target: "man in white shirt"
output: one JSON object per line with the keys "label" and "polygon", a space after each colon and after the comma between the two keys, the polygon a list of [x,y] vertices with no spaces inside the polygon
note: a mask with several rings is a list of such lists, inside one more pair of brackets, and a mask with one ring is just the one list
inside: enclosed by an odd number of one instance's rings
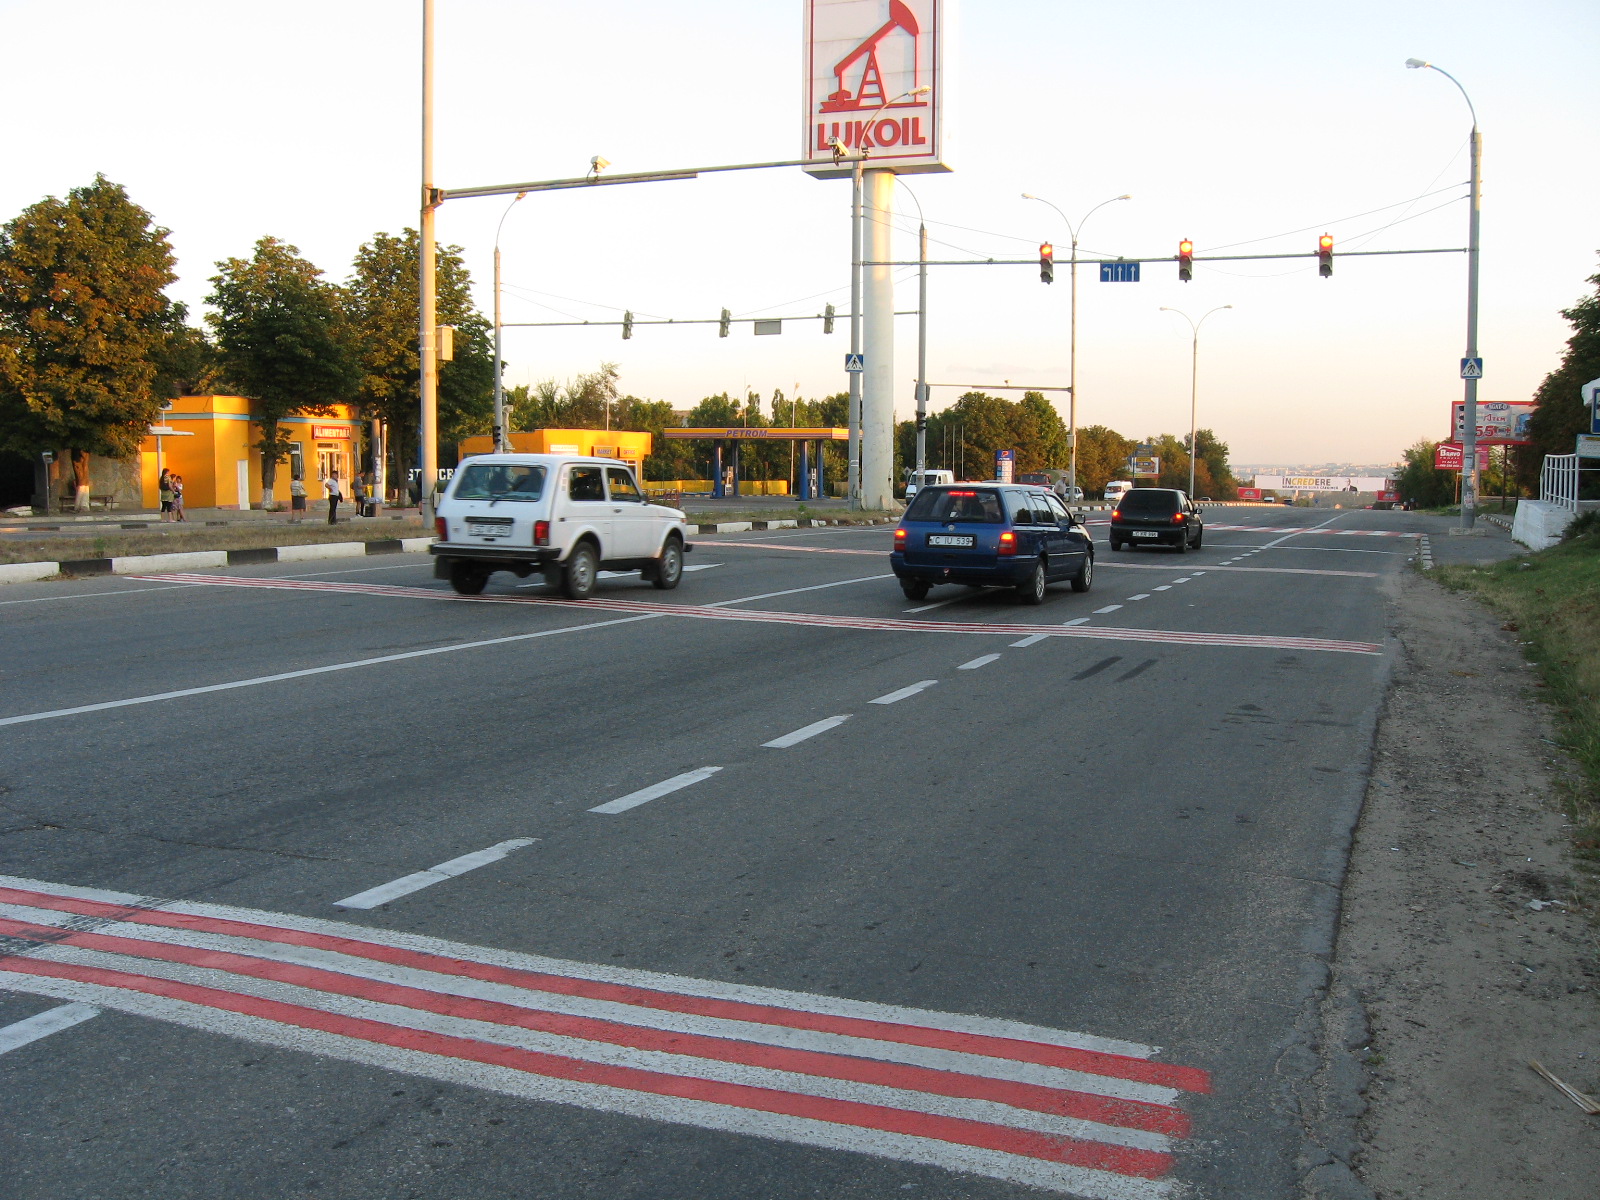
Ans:
{"label": "man in white shirt", "polygon": [[328,524],[335,524],[337,520],[337,510],[339,502],[342,497],[342,490],[337,470],[333,469],[330,473],[325,485],[328,504]]}

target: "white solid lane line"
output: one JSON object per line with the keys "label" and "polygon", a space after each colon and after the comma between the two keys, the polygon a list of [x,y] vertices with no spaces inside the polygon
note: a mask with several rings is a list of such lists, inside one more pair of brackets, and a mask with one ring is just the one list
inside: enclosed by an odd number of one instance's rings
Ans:
{"label": "white solid lane line", "polygon": [[1098,615],[1107,614],[1118,610],[1124,606],[1121,604],[1111,604],[1094,611]]}
{"label": "white solid lane line", "polygon": [[917,683],[897,690],[869,701],[873,704],[884,705],[892,704],[917,694],[926,689],[936,684],[938,680],[924,680]]}
{"label": "white solid lane line", "polygon": [[0,601],[0,605],[28,604],[51,601],[131,594],[138,594],[168,590],[178,590],[200,586],[195,584],[182,584],[178,585],[166,585],[143,588],[120,588],[98,593],[69,594],[62,596],[50,596]]}
{"label": "white solid lane line", "polygon": [[588,810],[595,813],[615,814],[627,811],[653,800],[709,778],[721,770],[720,765],[696,769],[673,777]]}
{"label": "white solid lane line", "polygon": [[958,670],[974,670],[1000,659],[1001,655],[997,653],[991,653],[968,661],[958,666]]}
{"label": "white solid lane line", "polygon": [[765,748],[787,748],[840,725],[850,719],[849,713],[823,719],[762,744]]}
{"label": "white solid lane line", "polygon": [[855,578],[828,583],[749,596],[709,604],[704,606],[708,608],[719,608],[761,600],[803,593],[866,582],[873,582],[893,578],[891,573],[886,574]]}
{"label": "white solid lane line", "polygon": [[338,908],[369,909],[488,864],[501,860],[514,851],[534,843],[538,839],[528,838],[517,838],[507,840],[485,849],[467,854],[425,870],[411,874],[334,902]]}
{"label": "white solid lane line", "polygon": [[0,1029],[0,1055],[78,1024],[100,1014],[100,1008],[84,1003],[69,1003],[45,1011]]}

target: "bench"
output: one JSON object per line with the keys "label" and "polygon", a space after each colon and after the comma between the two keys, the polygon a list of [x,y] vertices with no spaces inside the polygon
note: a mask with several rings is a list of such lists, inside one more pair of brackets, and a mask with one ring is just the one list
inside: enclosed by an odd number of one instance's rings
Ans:
{"label": "bench", "polygon": [[[91,510],[97,503],[103,510],[116,510],[116,498],[114,494],[90,494],[89,499],[89,506]],[[69,511],[75,507],[77,498],[75,492],[62,495],[59,499],[60,511]]]}

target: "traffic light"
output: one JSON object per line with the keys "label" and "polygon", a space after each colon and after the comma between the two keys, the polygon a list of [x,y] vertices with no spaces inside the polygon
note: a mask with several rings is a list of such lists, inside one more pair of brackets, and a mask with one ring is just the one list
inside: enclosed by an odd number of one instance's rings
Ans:
{"label": "traffic light", "polygon": [[1040,258],[1040,274],[1041,282],[1048,284],[1053,283],[1054,277],[1053,246],[1049,243],[1042,243],[1039,250]]}
{"label": "traffic light", "polygon": [[823,332],[826,334],[832,334],[834,330],[835,311],[835,307],[832,303],[825,305],[825,310],[823,318],[824,322]]}
{"label": "traffic light", "polygon": [[719,324],[719,337],[725,338],[729,336],[731,319],[731,314],[728,308],[722,309]]}
{"label": "traffic light", "polygon": [[622,325],[622,337],[625,341],[631,339],[633,327],[633,315],[631,311],[625,311]]}
{"label": "traffic light", "polygon": [[1333,249],[1334,239],[1329,234],[1323,234],[1319,240],[1318,256],[1319,260],[1319,273],[1322,278],[1331,277],[1333,270]]}
{"label": "traffic light", "polygon": [[1191,281],[1193,276],[1193,242],[1187,238],[1180,241],[1177,258],[1179,270],[1179,280],[1186,282]]}

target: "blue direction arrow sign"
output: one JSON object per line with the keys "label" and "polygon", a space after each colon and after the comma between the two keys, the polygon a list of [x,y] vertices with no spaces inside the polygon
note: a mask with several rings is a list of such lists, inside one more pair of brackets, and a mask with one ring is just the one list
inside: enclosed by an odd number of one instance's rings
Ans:
{"label": "blue direction arrow sign", "polygon": [[1462,379],[1481,379],[1483,375],[1483,360],[1480,356],[1472,358],[1462,358],[1460,374]]}
{"label": "blue direction arrow sign", "polygon": [[864,372],[865,366],[865,358],[864,354],[845,354],[845,371],[853,373],[859,373]]}
{"label": "blue direction arrow sign", "polygon": [[1584,404],[1588,411],[1590,423],[1590,434],[1600,434],[1600,377],[1583,385],[1580,393]]}
{"label": "blue direction arrow sign", "polygon": [[1140,282],[1140,262],[1101,262],[1100,282]]}

